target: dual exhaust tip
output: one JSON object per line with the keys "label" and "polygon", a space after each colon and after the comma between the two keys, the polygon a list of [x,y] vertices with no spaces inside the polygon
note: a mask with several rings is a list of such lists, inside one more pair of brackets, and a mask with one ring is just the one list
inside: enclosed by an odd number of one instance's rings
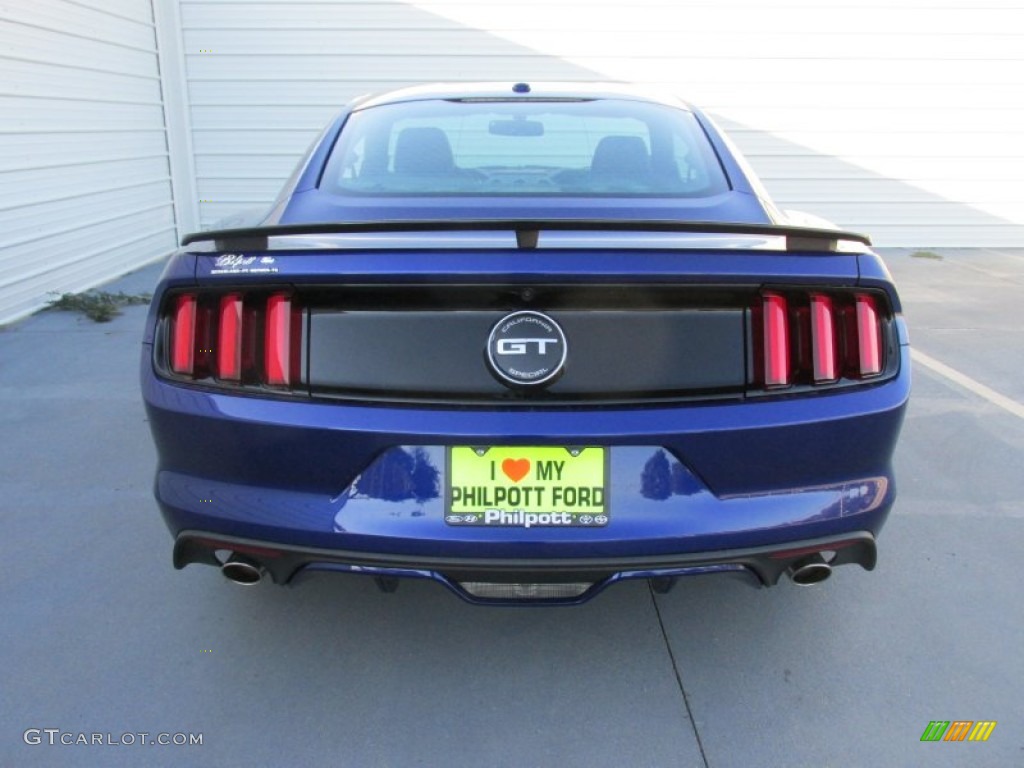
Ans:
{"label": "dual exhaust tip", "polygon": [[820,553],[815,553],[794,563],[787,569],[787,573],[794,584],[801,586],[811,586],[824,582],[832,575],[832,567]]}
{"label": "dual exhaust tip", "polygon": [[263,578],[265,574],[265,569],[257,563],[235,553],[231,553],[221,566],[221,573],[231,582],[239,585],[250,586],[258,584]]}

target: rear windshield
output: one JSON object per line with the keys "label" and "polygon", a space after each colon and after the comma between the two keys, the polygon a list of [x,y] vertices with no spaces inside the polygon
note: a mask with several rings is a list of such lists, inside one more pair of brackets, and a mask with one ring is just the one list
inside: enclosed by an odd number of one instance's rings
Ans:
{"label": "rear windshield", "polygon": [[728,181],[705,135],[691,112],[655,104],[622,100],[594,99],[586,100],[428,100],[384,105],[357,111],[349,117],[327,163],[320,187],[330,193],[361,196],[455,195],[476,196],[515,196],[520,195],[640,197],[645,196],[707,197],[728,190]]}

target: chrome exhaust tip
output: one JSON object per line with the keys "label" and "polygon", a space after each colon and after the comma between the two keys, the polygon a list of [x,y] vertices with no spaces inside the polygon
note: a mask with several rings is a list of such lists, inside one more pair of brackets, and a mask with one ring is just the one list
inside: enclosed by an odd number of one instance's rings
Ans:
{"label": "chrome exhaust tip", "polygon": [[236,584],[249,586],[258,584],[262,580],[265,570],[256,563],[248,559],[232,553],[221,567],[222,574],[230,581]]}
{"label": "chrome exhaust tip", "polygon": [[793,583],[802,586],[811,586],[825,581],[832,575],[832,568],[818,552],[791,565],[787,570],[788,575]]}

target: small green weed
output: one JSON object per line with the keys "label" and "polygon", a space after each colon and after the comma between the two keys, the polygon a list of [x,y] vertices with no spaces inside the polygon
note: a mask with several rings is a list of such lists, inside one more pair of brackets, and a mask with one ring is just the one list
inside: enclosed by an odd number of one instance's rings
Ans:
{"label": "small green weed", "polygon": [[943,256],[935,252],[927,250],[919,250],[911,253],[911,258],[935,260],[942,260]]}
{"label": "small green weed", "polygon": [[133,295],[122,292],[112,293],[100,291],[99,292],[65,293],[49,302],[48,309],[80,312],[96,322],[108,322],[114,317],[121,314],[121,307],[127,306],[148,304],[151,299],[151,294],[139,294]]}

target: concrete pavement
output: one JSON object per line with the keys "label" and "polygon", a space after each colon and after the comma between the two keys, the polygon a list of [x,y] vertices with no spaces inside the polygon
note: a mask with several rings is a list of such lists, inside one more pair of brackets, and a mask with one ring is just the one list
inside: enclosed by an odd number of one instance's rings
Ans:
{"label": "concrete pavement", "polygon": [[[471,608],[431,583],[408,583],[393,595],[379,594],[369,578],[320,578],[296,588],[234,588],[212,569],[193,566],[177,573],[170,565],[170,540],[150,494],[155,459],[138,390],[137,367],[144,308],[131,308],[107,325],[66,313],[44,313],[0,331],[0,554],[7,574],[0,584],[0,654],[2,673],[0,764],[7,766],[170,765],[509,766],[1012,766],[1024,763],[1024,657],[1019,648],[1024,626],[1018,563],[1024,544],[1024,418],[920,364],[897,461],[901,497],[880,541],[880,565],[873,574],[846,567],[819,588],[758,590],[706,577],[683,581],[668,595],[654,597],[644,583],[622,583],[580,608],[534,610]],[[1018,298],[1024,279],[1024,251],[941,251],[942,259],[913,258],[908,250],[883,253],[899,281],[915,348],[1018,403],[1024,402],[1024,319]],[[997,720],[987,743],[920,743],[929,720]],[[109,734],[116,740],[136,733],[202,734],[202,745],[60,745],[59,734]],[[118,280],[109,290],[150,291],[159,270],[151,268]],[[26,744],[25,730],[38,729],[41,744]],[[44,729],[58,729],[57,743],[49,746]]]}

